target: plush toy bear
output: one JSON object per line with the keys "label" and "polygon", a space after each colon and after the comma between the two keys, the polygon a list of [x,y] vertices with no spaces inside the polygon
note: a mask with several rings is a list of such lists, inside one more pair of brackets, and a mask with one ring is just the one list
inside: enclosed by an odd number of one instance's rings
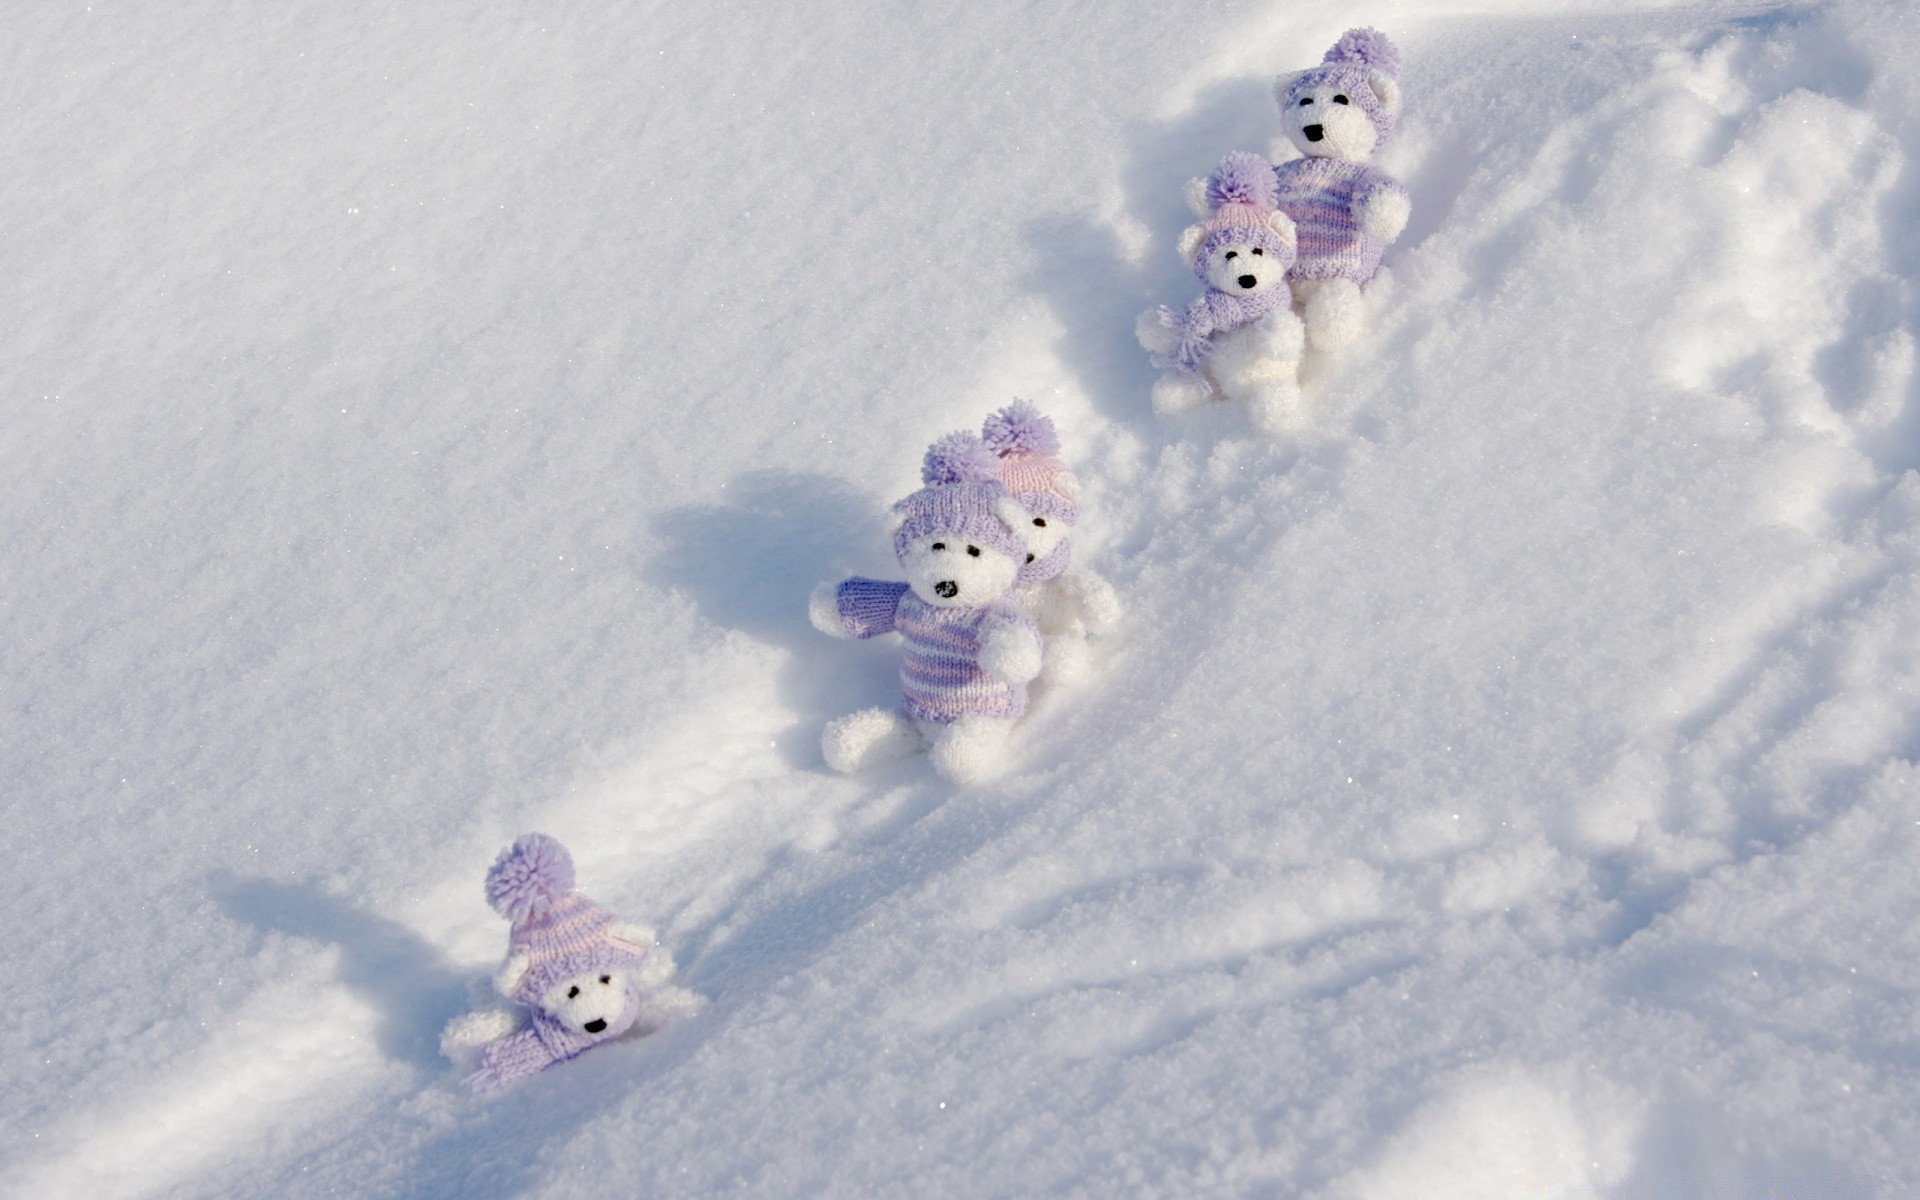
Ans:
{"label": "plush toy bear", "polygon": [[1276,160],[1296,149],[1301,156],[1275,166],[1280,207],[1294,219],[1298,232],[1298,256],[1289,273],[1296,303],[1303,308],[1308,338],[1317,349],[1333,350],[1348,344],[1361,332],[1361,290],[1375,277],[1385,246],[1401,236],[1409,215],[1409,197],[1403,186],[1368,161],[1393,130],[1401,99],[1397,79],[1400,63],[1398,51],[1384,34],[1360,27],[1344,33],[1317,67],[1277,78],[1274,88],[1286,140],[1274,143]]}
{"label": "plush toy bear", "polygon": [[901,674],[903,710],[869,709],[832,721],[822,737],[823,756],[833,769],[850,773],[927,749],[936,771],[952,782],[966,784],[986,777],[1000,764],[1010,727],[1026,708],[1027,687],[1042,666],[1042,643],[1036,627],[1011,594],[1030,552],[1021,532],[1031,517],[995,477],[1000,462],[979,438],[960,434],[937,442],[925,458],[922,489],[894,506],[893,544],[907,582],[889,582],[857,577],[816,589],[808,611],[815,628],[839,638],[867,638],[898,631],[905,640]]}
{"label": "plush toy bear", "polygon": [[635,1029],[651,1030],[698,1006],[697,996],[665,983],[675,970],[671,958],[658,948],[653,930],[623,921],[575,889],[572,856],[560,842],[542,833],[524,835],[500,853],[485,878],[488,904],[511,922],[508,958],[492,980],[496,991],[519,1008],[498,1008],[472,1013],[449,1022],[442,1035],[441,1050],[460,1067],[474,1068],[465,1082],[476,1092],[493,1091]]}
{"label": "plush toy bear", "polygon": [[1276,433],[1292,425],[1300,399],[1298,369],[1304,341],[1301,323],[1292,310],[1286,275],[1295,258],[1295,222],[1277,208],[1278,194],[1271,165],[1254,154],[1229,154],[1206,182],[1203,195],[1189,188],[1189,200],[1205,219],[1182,233],[1177,250],[1208,289],[1182,313],[1163,306],[1142,314],[1135,328],[1139,339],[1163,373],[1151,392],[1155,410],[1165,416],[1190,409],[1217,391],[1230,400],[1246,402],[1257,428]]}
{"label": "plush toy bear", "polygon": [[1119,621],[1120,605],[1112,588],[1097,572],[1071,565],[1071,533],[1079,518],[1079,483],[1059,458],[1059,440],[1053,422],[1025,400],[1017,400],[985,419],[981,438],[999,459],[998,478],[1027,514],[1022,530],[1029,557],[1016,576],[1016,598],[1041,631],[1045,644],[1041,682],[1065,686],[1081,679],[1087,671],[1087,636],[1104,633]]}

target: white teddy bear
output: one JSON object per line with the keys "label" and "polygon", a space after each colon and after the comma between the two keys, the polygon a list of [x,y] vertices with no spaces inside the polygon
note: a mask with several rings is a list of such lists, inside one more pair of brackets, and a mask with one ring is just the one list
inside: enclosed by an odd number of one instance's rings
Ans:
{"label": "white teddy bear", "polygon": [[1291,158],[1275,167],[1279,207],[1293,218],[1298,230],[1298,256],[1288,273],[1296,304],[1304,311],[1307,336],[1315,348],[1332,352],[1349,344],[1362,332],[1362,290],[1375,278],[1385,247],[1403,233],[1411,210],[1407,191],[1369,161],[1392,130],[1402,101],[1397,81],[1399,55],[1385,35],[1370,29],[1347,30],[1317,67],[1280,77],[1273,86],[1286,137],[1273,145],[1274,158]]}
{"label": "white teddy bear", "polygon": [[1189,184],[1188,200],[1203,221],[1185,230],[1177,247],[1182,258],[1208,287],[1183,313],[1164,306],[1141,314],[1135,334],[1163,373],[1151,392],[1155,411],[1165,416],[1189,410],[1215,394],[1246,403],[1253,421],[1263,432],[1280,433],[1297,423],[1300,400],[1299,365],[1305,342],[1301,320],[1293,313],[1287,273],[1295,258],[1295,223],[1277,207],[1277,184],[1269,163],[1253,154],[1229,154],[1209,179]]}

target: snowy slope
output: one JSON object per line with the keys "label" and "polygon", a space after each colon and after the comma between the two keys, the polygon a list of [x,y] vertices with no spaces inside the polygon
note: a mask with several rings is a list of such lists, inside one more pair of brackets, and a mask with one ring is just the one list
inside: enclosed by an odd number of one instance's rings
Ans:
{"label": "snowy slope", "polygon": [[[367,4],[15,6],[1,79],[11,155],[0,188],[5,588],[0,833],[15,859],[0,941],[14,1015],[0,1041],[0,1193],[43,1196],[975,1195],[1628,1196],[1907,1195],[1920,1185],[1920,691],[1920,19],[1906,2],[1786,8],[1350,5],[630,5],[611,15]],[[890,568],[879,510],[912,485],[919,447],[1021,393],[1056,415],[1091,498],[1082,547],[1131,608],[1094,684],[1038,706],[1011,778],[955,795],[915,762],[852,781],[826,775],[815,742],[826,718],[888,697],[897,650],[821,639],[803,612],[818,579]],[[1267,444],[1230,410],[1157,425],[1132,314],[1193,290],[1173,254],[1185,179],[1275,133],[1266,82],[1364,20],[1400,41],[1409,111],[1386,157],[1416,205],[1364,353],[1315,366],[1313,428]],[[461,1096],[433,1043],[505,942],[478,882],[500,844],[535,827],[572,843],[587,891],[660,930],[708,1009],[675,1030],[590,1055],[488,1104]]]}

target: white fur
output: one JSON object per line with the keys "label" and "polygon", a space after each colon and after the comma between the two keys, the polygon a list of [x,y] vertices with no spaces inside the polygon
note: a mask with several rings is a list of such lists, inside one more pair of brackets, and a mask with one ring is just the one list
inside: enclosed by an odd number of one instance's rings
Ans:
{"label": "white fur", "polygon": [[1375,93],[1385,113],[1390,117],[1397,117],[1400,108],[1401,96],[1399,85],[1394,78],[1377,68],[1370,68],[1367,77],[1369,86]]}
{"label": "white fur", "polygon": [[494,988],[501,996],[511,998],[526,975],[530,965],[530,957],[523,952],[514,952],[495,973],[492,979]]}
{"label": "white fur", "polygon": [[847,630],[839,614],[837,601],[838,583],[828,582],[818,586],[810,595],[808,609],[809,620],[813,627],[823,633],[842,639],[849,639],[853,637]]}
{"label": "white fur", "polygon": [[1042,643],[1034,631],[1022,625],[1006,625],[995,628],[982,639],[978,659],[980,667],[987,672],[1011,684],[1021,684],[1029,681],[1039,674],[1042,663]]}
{"label": "white fur", "polygon": [[929,758],[937,773],[954,784],[964,786],[986,780],[998,772],[1005,764],[1007,743],[1013,724],[1012,720],[971,715],[944,726],[930,727],[931,744]]}
{"label": "white fur", "polygon": [[[1206,282],[1216,290],[1235,296],[1254,296],[1270,291],[1285,282],[1286,264],[1278,256],[1266,254],[1264,248],[1247,242],[1223,243],[1211,252],[1205,265]],[[1291,234],[1293,224],[1281,214],[1275,214],[1286,221],[1286,228]]]}
{"label": "white fur", "polygon": [[[925,536],[911,543],[899,560],[910,587],[921,600],[936,607],[976,607],[1002,595],[1010,588],[1022,562],[989,547],[944,533]],[[953,595],[941,595],[941,584],[952,584]]]}
{"label": "white fur", "polygon": [[1160,318],[1158,307],[1143,311],[1136,320],[1136,338],[1143,349],[1156,354],[1171,354],[1178,346],[1180,340],[1178,331],[1166,325]]}
{"label": "white fur", "polygon": [[1192,410],[1206,401],[1211,396],[1211,390],[1205,381],[1186,374],[1168,371],[1162,374],[1154,383],[1151,394],[1152,405],[1156,413],[1163,417],[1173,416]]}
{"label": "white fur", "polygon": [[583,1032],[586,1025],[596,1020],[614,1023],[625,1011],[630,983],[628,971],[609,970],[589,972],[563,980],[548,988],[540,998],[540,1006],[548,1014]]}
{"label": "white fur", "polygon": [[[1289,100],[1286,85],[1291,78],[1284,78],[1276,86],[1276,94],[1280,102],[1283,132],[1296,150],[1309,157],[1330,157],[1357,162],[1369,159],[1378,141],[1378,131],[1345,85],[1327,85],[1309,89]],[[1317,129],[1321,135],[1317,141],[1308,136],[1308,129]]]}
{"label": "white fur", "polygon": [[1406,194],[1395,189],[1379,188],[1372,192],[1360,206],[1358,213],[1359,223],[1365,232],[1385,242],[1394,242],[1404,230],[1410,215],[1410,201]]}
{"label": "white fur", "polygon": [[1206,235],[1204,226],[1196,224],[1187,228],[1181,235],[1177,244],[1179,256],[1182,261],[1191,263]]}
{"label": "white fur", "polygon": [[1184,196],[1191,212],[1197,217],[1204,219],[1210,215],[1208,199],[1208,181],[1204,178],[1196,177],[1189,180],[1184,189]]}
{"label": "white fur", "polygon": [[1062,472],[1054,477],[1053,486],[1059,493],[1071,502],[1077,503],[1082,491],[1081,486],[1076,475],[1071,472]]}
{"label": "white fur", "polygon": [[1078,568],[1063,572],[1053,581],[1068,600],[1090,632],[1097,635],[1109,632],[1117,625],[1122,615],[1122,608],[1116,592],[1108,581],[1090,569]]}
{"label": "white fur", "polygon": [[[1071,533],[1072,526],[1064,520],[1038,513],[1029,513],[1022,509],[1019,530],[1028,550],[1030,560],[1043,558],[1052,553],[1059,543]],[[1056,479],[1071,478],[1064,474]]]}
{"label": "white fur", "polygon": [[1300,280],[1295,285],[1295,300],[1304,310],[1306,335],[1316,349],[1327,352],[1337,351],[1352,343],[1361,334],[1364,316],[1359,285],[1348,279]]}
{"label": "white fur", "polygon": [[1009,495],[1000,497],[995,503],[995,512],[997,517],[1031,547],[1028,531],[1030,523],[1030,513],[1015,499]]}
{"label": "white fur", "polygon": [[841,773],[854,773],[919,753],[926,746],[920,728],[901,712],[871,707],[837,719],[827,724],[822,737],[823,758],[832,769]]}
{"label": "white fur", "polygon": [[440,1037],[440,1048],[442,1055],[462,1066],[469,1065],[483,1047],[515,1032],[521,1025],[520,1015],[513,1010],[494,1008],[469,1013],[456,1017],[445,1026]]}
{"label": "white fur", "polygon": [[639,923],[621,920],[609,924],[608,931],[610,936],[634,946],[651,950],[657,945],[657,933],[652,928]]}

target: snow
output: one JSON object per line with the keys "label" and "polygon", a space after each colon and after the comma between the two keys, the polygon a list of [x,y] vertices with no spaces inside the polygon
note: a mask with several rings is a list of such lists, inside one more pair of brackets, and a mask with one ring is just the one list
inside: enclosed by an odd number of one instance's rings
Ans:
{"label": "snow", "polygon": [[[1920,1178],[1920,454],[1920,18],[1900,0],[1789,7],[1266,3],[1095,6],[644,4],[580,11],[188,2],[22,8],[0,77],[12,152],[0,195],[5,491],[0,839],[14,852],[0,944],[13,1018],[0,1044],[0,1193],[37,1196],[1088,1195],[1411,1197],[1906,1195]],[[917,760],[848,780],[823,769],[817,739],[828,718],[888,700],[898,650],[819,637],[805,611],[820,580],[891,570],[882,507],[913,487],[920,448],[1020,394],[1054,415],[1087,491],[1077,553],[1117,585],[1129,613],[1087,686],[1041,698],[1002,782],[954,792]],[[1309,428],[1268,442],[1231,408],[1159,424],[1133,315],[1193,290],[1174,254],[1186,179],[1278,132],[1266,85],[1359,22],[1386,28],[1402,48],[1407,112],[1383,157],[1415,205],[1359,349],[1312,366]],[[479,883],[497,849],[533,828],[565,839],[592,896],[659,931],[707,1008],[666,1032],[599,1050],[489,1102],[462,1095],[435,1042],[506,945]]]}

